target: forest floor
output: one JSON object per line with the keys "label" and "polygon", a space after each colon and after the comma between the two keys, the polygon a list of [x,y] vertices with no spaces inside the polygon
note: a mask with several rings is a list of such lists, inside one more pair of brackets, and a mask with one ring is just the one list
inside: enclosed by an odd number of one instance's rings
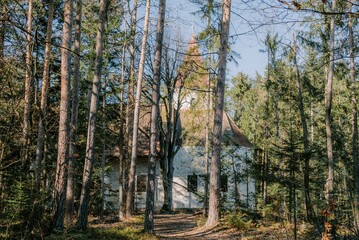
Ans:
{"label": "forest floor", "polygon": [[[130,221],[118,222],[116,217],[106,218],[101,221],[95,218],[90,221],[90,225],[88,230],[84,232],[73,231],[58,235],[53,234],[45,238],[51,240],[70,239],[74,240],[95,239],[140,240],[176,240],[180,239],[187,240],[224,240],[228,239],[251,240],[286,240],[293,239],[293,226],[288,224],[262,221],[256,222],[241,222],[236,229],[232,227],[228,224],[229,218],[222,219],[220,224],[216,227],[212,229],[206,229],[202,227],[206,220],[200,214],[178,213],[174,214],[159,214],[155,215],[155,235],[149,235],[142,232],[144,219],[144,215],[138,215]],[[298,225],[297,240],[309,240],[320,239],[321,234],[315,231],[312,226],[303,224]],[[349,237],[350,238],[337,238],[340,239],[357,239]]]}

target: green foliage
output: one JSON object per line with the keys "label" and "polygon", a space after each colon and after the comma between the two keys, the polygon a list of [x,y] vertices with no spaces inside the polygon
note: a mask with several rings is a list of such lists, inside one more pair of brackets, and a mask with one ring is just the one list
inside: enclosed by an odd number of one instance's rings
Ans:
{"label": "green foliage", "polygon": [[256,227],[256,224],[252,216],[248,213],[240,211],[236,212],[229,213],[222,221],[222,224],[227,227],[231,228],[235,228],[241,231],[242,232],[252,229]]}

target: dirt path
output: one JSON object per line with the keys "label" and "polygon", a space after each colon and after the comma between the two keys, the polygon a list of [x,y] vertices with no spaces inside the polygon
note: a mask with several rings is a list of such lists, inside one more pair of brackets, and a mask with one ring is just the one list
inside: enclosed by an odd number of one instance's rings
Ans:
{"label": "dirt path", "polygon": [[234,240],[237,239],[241,239],[240,234],[232,230],[228,230],[216,228],[210,230],[197,227],[197,222],[200,218],[192,214],[161,214],[155,216],[155,227],[156,235],[161,239],[169,239],[200,240],[204,239],[209,240],[230,239]]}

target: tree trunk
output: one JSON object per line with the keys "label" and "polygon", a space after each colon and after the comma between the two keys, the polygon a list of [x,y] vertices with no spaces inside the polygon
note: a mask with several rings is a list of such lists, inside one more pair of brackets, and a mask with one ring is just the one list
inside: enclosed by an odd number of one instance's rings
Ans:
{"label": "tree trunk", "polygon": [[[332,98],[333,73],[334,69],[334,55],[335,21],[335,15],[331,15],[330,20],[330,34],[329,51],[330,51],[328,68],[326,85],[325,88],[325,102],[326,114],[325,118],[326,132],[327,147],[328,167],[328,176],[326,184],[326,198],[328,205],[332,205],[334,198],[334,167],[333,150],[332,131],[331,120]],[[336,8],[336,0],[332,0],[332,11],[335,12]]]}
{"label": "tree trunk", "polygon": [[97,28],[96,47],[95,69],[92,90],[90,109],[88,125],[86,152],[85,162],[83,174],[83,179],[80,200],[79,212],[78,217],[78,228],[83,230],[87,229],[88,221],[88,206],[91,183],[92,173],[92,166],[94,159],[95,136],[96,128],[96,120],[98,108],[98,98],[100,87],[100,83],[103,59],[103,50],[105,18],[107,9],[108,0],[101,0],[100,3],[99,18],[99,22]]}
{"label": "tree trunk", "polygon": [[146,0],[146,11],[145,16],[144,31],[142,41],[141,53],[139,66],[139,70],[137,84],[135,104],[134,115],[133,129],[132,144],[131,158],[129,174],[128,181],[126,209],[126,217],[131,218],[133,214],[133,209],[135,186],[135,175],[137,156],[138,132],[139,122],[140,106],[142,86],[142,82],[144,73],[144,69],[146,52],[147,36],[149,23],[150,5],[150,0]]}
{"label": "tree trunk", "polygon": [[32,30],[32,23],[33,1],[29,0],[28,3],[27,29],[26,40],[26,51],[25,68],[26,66],[25,73],[25,84],[24,107],[23,131],[22,140],[22,150],[21,157],[23,168],[26,169],[28,164],[28,144],[30,128],[30,121],[31,91],[32,59],[32,38],[31,34]]}
{"label": "tree trunk", "polygon": [[[211,76],[210,69],[211,59],[209,54],[208,56],[208,85],[206,97],[207,103],[206,123],[205,134],[206,134],[205,139],[205,147],[206,169],[206,177],[204,178],[205,182],[204,196],[203,207],[203,216],[206,217],[208,216],[208,182],[209,178],[207,176],[209,175],[210,155],[210,138],[209,138],[211,134],[210,125],[211,118],[212,104],[211,80]],[[211,0],[209,2],[209,6],[213,6],[213,1]],[[209,16],[207,28],[208,27],[210,27],[210,18]],[[208,49],[208,52],[210,52],[210,49]]]}
{"label": "tree trunk", "polygon": [[74,177],[76,168],[76,151],[77,138],[78,118],[79,96],[80,67],[80,53],[81,35],[82,13],[82,1],[78,0],[77,3],[75,20],[74,51],[73,74],[72,104],[71,109],[70,139],[69,146],[69,154],[68,177],[66,197],[66,210],[65,217],[67,223],[73,223],[74,207],[74,189],[75,181]]}
{"label": "tree trunk", "polygon": [[296,80],[298,93],[298,97],[299,107],[302,125],[303,137],[302,137],[304,153],[304,159],[305,163],[304,168],[304,195],[305,199],[306,217],[307,220],[312,219],[312,209],[310,195],[310,167],[309,163],[310,159],[309,153],[308,130],[303,101],[301,82],[299,70],[297,62],[297,48],[296,44],[295,37],[293,37],[294,44],[293,47],[294,57],[293,59],[294,63]]}
{"label": "tree trunk", "polygon": [[[133,127],[133,119],[134,95],[133,97],[135,74],[135,40],[137,17],[137,12],[138,0],[134,0],[134,7],[132,16],[131,20],[130,41],[129,39],[130,45],[130,50],[129,48],[130,56],[130,67],[128,84],[127,91],[126,119],[126,161],[126,172],[129,174],[131,162],[132,139]],[[126,189],[126,217],[130,218],[132,215],[132,210],[129,208],[132,208],[134,204],[133,199],[127,199],[128,189]],[[128,179],[129,182],[135,179]],[[128,175],[128,178],[131,177]]]}
{"label": "tree trunk", "polygon": [[119,217],[119,221],[123,221],[125,215],[124,196],[125,173],[125,162],[124,145],[123,141],[124,137],[124,132],[123,130],[124,126],[123,122],[124,118],[124,101],[123,103],[124,97],[124,90],[125,84],[124,80],[125,72],[125,42],[122,48],[121,71],[121,82],[122,90],[120,96],[120,128],[119,149],[119,177],[118,181],[119,185],[118,194]]}
{"label": "tree trunk", "polygon": [[40,190],[41,182],[41,176],[42,168],[41,163],[43,159],[44,150],[45,134],[45,126],[47,107],[47,102],[49,83],[49,77],[51,49],[52,27],[54,7],[53,1],[52,0],[49,2],[48,19],[46,37],[45,49],[44,64],[42,83],[40,106],[40,116],[38,126],[38,134],[36,154],[35,167],[35,174],[36,188],[38,192]]}
{"label": "tree trunk", "polygon": [[221,154],[222,132],[222,122],[224,106],[224,97],[225,83],[226,71],[227,57],[228,41],[230,17],[231,5],[231,0],[223,0],[222,9],[222,17],[221,28],[219,57],[218,68],[218,73],[217,86],[215,94],[216,98],[215,99],[214,127],[213,132],[213,150],[211,162],[209,197],[209,208],[208,217],[207,221],[205,225],[208,228],[215,226],[219,223],[219,209],[220,187]]}
{"label": "tree trunk", "polygon": [[[358,231],[359,227],[359,168],[358,145],[358,119],[357,98],[356,93],[355,70],[355,50],[353,30],[353,17],[350,13],[348,24],[349,36],[350,58],[350,71],[351,91],[352,103],[353,119],[353,123],[352,147],[353,163],[354,167],[353,172],[355,186],[354,187],[354,225]],[[351,12],[353,3],[349,1],[348,4],[348,11]]]}
{"label": "tree trunk", "polygon": [[144,226],[144,231],[148,233],[154,233],[154,199],[156,167],[157,149],[156,150],[157,140],[157,134],[159,114],[160,85],[161,65],[162,46],[163,44],[164,27],[166,0],[159,0],[159,7],[157,27],[156,34],[156,41],[154,57],[154,73],[152,89],[152,97],[151,95],[152,102],[151,113],[150,136],[150,155],[148,165],[147,191],[146,196],[146,210]]}
{"label": "tree trunk", "polygon": [[69,97],[70,75],[70,53],[71,45],[72,11],[72,0],[66,0],[64,8],[64,22],[62,35],[61,56],[61,88],[60,111],[58,146],[58,151],[56,172],[54,197],[55,205],[54,209],[53,228],[54,231],[62,231],[64,226],[65,203],[66,197],[66,190],[67,178],[66,174],[68,162],[68,128],[69,118],[68,114],[69,106]]}
{"label": "tree trunk", "polygon": [[107,142],[106,135],[106,100],[107,76],[107,72],[105,75],[103,90],[104,89],[102,106],[103,112],[103,118],[102,122],[103,126],[102,125],[103,137],[104,135],[102,144],[103,146],[102,152],[101,171],[101,196],[100,215],[100,219],[103,220],[105,207],[106,202],[105,195],[105,174],[106,154],[106,140]]}

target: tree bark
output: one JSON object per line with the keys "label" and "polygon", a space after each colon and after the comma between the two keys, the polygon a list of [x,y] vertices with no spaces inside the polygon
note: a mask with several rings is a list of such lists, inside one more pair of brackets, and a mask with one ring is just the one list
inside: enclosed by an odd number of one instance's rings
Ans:
{"label": "tree bark", "polygon": [[124,118],[124,91],[125,83],[124,79],[125,73],[125,42],[122,48],[121,71],[121,82],[122,90],[120,96],[120,128],[119,149],[119,177],[118,181],[119,185],[118,194],[118,201],[119,211],[118,213],[119,221],[123,221],[125,216],[124,195],[125,173],[125,162],[124,145],[123,141],[124,137],[124,126],[123,122]]}
{"label": "tree bark", "polygon": [[150,0],[146,0],[146,11],[145,16],[144,31],[142,41],[141,53],[139,65],[139,70],[137,84],[135,104],[134,115],[133,129],[132,144],[131,158],[129,174],[128,181],[126,209],[126,217],[131,218],[133,214],[133,207],[135,187],[135,174],[137,157],[138,141],[138,132],[139,122],[140,106],[142,86],[144,71],[145,60],[146,52],[147,36],[149,23],[150,5]]}
{"label": "tree bark", "polygon": [[51,50],[52,26],[53,19],[54,5],[52,0],[50,0],[49,4],[48,17],[45,48],[44,65],[43,73],[41,90],[40,109],[40,116],[38,126],[38,134],[36,154],[35,165],[35,174],[36,188],[38,192],[40,190],[41,182],[42,163],[44,151],[45,133],[45,127],[47,107],[47,102],[49,83],[49,77]]}
{"label": "tree bark", "polygon": [[70,69],[70,55],[71,41],[72,19],[72,0],[66,0],[64,8],[64,20],[62,36],[61,55],[61,88],[60,111],[58,146],[58,151],[56,172],[54,197],[55,205],[54,211],[53,226],[53,231],[62,231],[64,227],[64,222],[67,176],[66,176],[68,161],[68,142],[69,104]]}
{"label": "tree bark", "polygon": [[106,72],[103,87],[104,91],[103,96],[103,100],[102,104],[103,114],[102,126],[103,136],[104,136],[102,140],[104,141],[102,143],[103,147],[102,152],[101,171],[101,198],[100,215],[100,219],[103,220],[105,207],[106,202],[105,195],[105,174],[106,154],[106,140],[107,142],[106,135],[106,98],[107,78],[107,70]]}
{"label": "tree bark", "polygon": [[80,67],[80,55],[81,35],[82,13],[82,0],[77,0],[76,12],[74,28],[75,29],[74,42],[74,50],[73,73],[73,81],[72,96],[71,115],[70,132],[69,153],[68,178],[67,186],[66,199],[66,210],[65,217],[67,223],[73,223],[74,207],[74,178],[76,167],[76,159],[75,155],[77,150],[76,151],[77,138],[78,118],[79,96]]}
{"label": "tree bark", "polygon": [[[132,141],[133,127],[133,119],[134,95],[133,90],[134,92],[135,70],[135,38],[136,32],[137,14],[138,0],[134,0],[134,7],[131,22],[130,37],[129,41],[130,45],[129,47],[130,59],[130,65],[129,78],[127,88],[127,94],[126,117],[126,137],[126,172],[128,175],[130,170],[131,160]],[[132,211],[127,206],[131,205],[132,208],[134,204],[133,199],[127,199],[127,194],[129,190],[126,189],[126,217],[130,218],[132,215]],[[130,182],[130,179],[127,180]],[[129,175],[127,176],[129,179]]]}
{"label": "tree bark", "polygon": [[[353,28],[353,17],[350,13],[348,24],[349,36],[348,41],[349,39],[350,63],[350,71],[351,91],[353,118],[353,123],[352,121],[353,126],[352,143],[352,147],[353,167],[354,165],[353,173],[355,186],[354,187],[354,226],[359,230],[359,168],[358,145],[358,115],[356,90],[355,73],[355,50]],[[349,1],[348,4],[348,11],[351,12],[353,3]]]}
{"label": "tree bark", "polygon": [[218,225],[219,221],[219,209],[220,187],[221,154],[222,132],[222,123],[224,104],[225,79],[226,77],[227,52],[228,48],[228,41],[230,18],[231,4],[231,0],[223,0],[222,7],[222,17],[221,28],[219,56],[218,69],[218,74],[217,85],[215,95],[215,109],[214,118],[213,141],[213,151],[212,156],[211,163],[209,195],[209,205],[208,218],[205,227],[209,228]]}
{"label": "tree bark", "polygon": [[307,122],[305,114],[303,99],[302,92],[302,85],[298,66],[297,61],[297,48],[296,44],[295,37],[293,37],[293,43],[294,43],[293,47],[294,57],[293,59],[294,63],[296,80],[298,95],[299,108],[300,112],[302,127],[303,135],[302,137],[304,153],[304,177],[303,181],[304,185],[304,194],[305,200],[306,216],[307,220],[312,219],[313,215],[312,214],[312,210],[310,194],[310,164],[308,133]]}
{"label": "tree bark", "polygon": [[159,7],[157,27],[156,34],[156,41],[154,57],[154,73],[152,89],[152,94],[151,98],[152,102],[151,113],[150,136],[150,153],[148,165],[147,191],[146,196],[146,211],[144,225],[144,231],[148,233],[154,233],[154,198],[156,167],[157,151],[156,147],[157,143],[157,134],[159,115],[160,84],[161,66],[161,60],[163,40],[164,30],[164,25],[166,4],[166,0],[159,0]]}
{"label": "tree bark", "polygon": [[33,1],[29,0],[28,3],[27,29],[26,40],[26,51],[25,68],[26,66],[25,73],[25,84],[24,107],[23,131],[22,140],[22,151],[21,156],[23,168],[27,168],[28,162],[28,144],[30,128],[30,111],[31,91],[32,59],[32,38],[31,34],[32,30],[32,23]]}
{"label": "tree bark", "polygon": [[[332,131],[331,120],[332,98],[333,73],[334,69],[334,55],[335,21],[335,15],[331,15],[330,20],[330,29],[329,56],[329,60],[326,85],[325,88],[325,105],[326,113],[325,117],[326,133],[327,148],[328,166],[328,176],[326,184],[326,200],[329,206],[333,203],[334,197],[334,169],[333,148]],[[336,8],[336,0],[332,0],[332,11],[335,12]]]}
{"label": "tree bark", "polygon": [[96,46],[95,70],[93,82],[89,116],[87,137],[86,154],[84,169],[83,174],[83,178],[80,201],[78,220],[78,229],[87,229],[88,221],[88,206],[90,189],[91,185],[92,171],[92,166],[94,159],[95,136],[96,130],[96,120],[98,108],[98,97],[100,88],[101,70],[102,72],[104,34],[105,18],[107,10],[108,0],[101,0],[100,3],[99,18],[99,22],[97,27]]}

